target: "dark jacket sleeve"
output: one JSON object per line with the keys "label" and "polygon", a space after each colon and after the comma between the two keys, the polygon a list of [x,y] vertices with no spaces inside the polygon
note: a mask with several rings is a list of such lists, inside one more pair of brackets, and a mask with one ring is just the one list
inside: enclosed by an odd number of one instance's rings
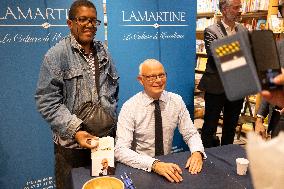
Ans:
{"label": "dark jacket sleeve", "polygon": [[260,106],[257,113],[258,114],[264,117],[266,117],[268,115],[269,111],[269,103],[263,99],[262,98]]}
{"label": "dark jacket sleeve", "polygon": [[284,40],[280,40],[277,44],[278,51],[279,55],[280,64],[283,69],[284,67]]}
{"label": "dark jacket sleeve", "polygon": [[206,28],[204,31],[204,39],[206,51],[208,57],[211,56],[212,56],[212,52],[211,51],[210,46],[212,42],[213,41],[217,39],[216,33],[215,35],[209,28]]}

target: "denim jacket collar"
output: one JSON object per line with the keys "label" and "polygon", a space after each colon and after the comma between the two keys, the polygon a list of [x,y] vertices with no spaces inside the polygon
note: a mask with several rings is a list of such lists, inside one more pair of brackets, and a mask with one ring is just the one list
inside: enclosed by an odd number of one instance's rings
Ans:
{"label": "denim jacket collar", "polygon": [[[97,40],[93,39],[93,43],[92,44],[95,49],[95,50],[97,53],[98,58],[99,62],[99,66],[100,68],[108,62],[108,56],[103,47],[102,43],[99,41],[95,41]],[[71,46],[72,48],[77,50],[81,53],[84,54],[84,49],[82,47],[77,41],[74,36],[70,33],[68,37],[69,37],[71,42]],[[102,45],[95,45],[99,43]]]}

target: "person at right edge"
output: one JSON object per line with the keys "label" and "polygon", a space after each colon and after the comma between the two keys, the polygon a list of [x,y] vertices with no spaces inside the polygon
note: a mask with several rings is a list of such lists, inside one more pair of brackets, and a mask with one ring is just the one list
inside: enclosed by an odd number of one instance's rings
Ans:
{"label": "person at right edge", "polygon": [[222,132],[221,145],[233,144],[234,139],[235,131],[241,110],[243,106],[244,99],[240,99],[235,101],[229,101],[224,93],[224,89],[217,70],[210,48],[212,41],[220,39],[234,34],[237,32],[246,30],[241,24],[236,22],[240,18],[241,0],[220,0],[219,5],[220,10],[223,16],[221,20],[214,24],[206,28],[204,32],[204,41],[208,59],[207,60],[206,68],[205,72],[202,77],[198,86],[198,90],[205,91],[204,97],[205,103],[205,108],[204,123],[201,132],[201,136],[203,144],[205,148],[213,147],[219,145],[216,139],[216,134],[218,123],[220,116],[222,110],[223,114],[223,125]]}
{"label": "person at right edge", "polygon": [[[280,112],[283,109],[278,106],[272,104],[263,98],[261,101],[261,104],[258,110],[257,114],[257,118],[255,124],[255,132],[265,138],[267,137],[266,134],[265,128],[263,124],[264,120],[264,118],[268,115],[269,120],[268,123],[268,130],[269,134],[271,131],[271,136],[272,138],[278,136],[279,133],[284,131],[284,114]],[[284,68],[284,40],[280,40],[277,44],[277,45],[279,56],[280,63],[283,71]],[[280,15],[281,13],[282,19],[284,16],[284,0],[280,0],[279,3],[278,8]]]}
{"label": "person at right edge", "polygon": [[[261,91],[260,95],[264,98],[262,99],[267,102],[271,106],[278,107],[276,111],[280,113],[282,123],[278,123],[277,127],[272,128],[272,135],[274,135],[273,132],[276,134],[279,132],[284,130],[284,125],[283,121],[284,113],[284,41],[283,39],[277,43],[280,62],[282,67],[282,73],[277,76],[273,79],[273,82],[278,85],[282,86],[282,89],[278,90],[274,90],[270,91],[266,90]],[[284,0],[279,0],[278,10],[282,17],[283,19],[284,17]],[[255,131],[260,134],[262,135],[262,134],[264,130],[263,126],[260,126],[260,128],[256,126]]]}

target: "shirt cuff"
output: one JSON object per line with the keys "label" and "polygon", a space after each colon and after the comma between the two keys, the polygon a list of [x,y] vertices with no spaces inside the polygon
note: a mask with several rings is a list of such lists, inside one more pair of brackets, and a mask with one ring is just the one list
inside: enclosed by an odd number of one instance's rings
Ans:
{"label": "shirt cuff", "polygon": [[70,139],[74,138],[75,135],[77,131],[81,128],[81,123],[84,122],[80,119],[78,119],[75,115],[73,116],[72,114],[72,118],[69,124],[68,125],[67,135],[70,136],[67,138],[72,138]]}
{"label": "shirt cuff", "polygon": [[264,116],[263,116],[259,114],[255,115],[258,117],[256,118],[260,118],[264,119]]}
{"label": "shirt cuff", "polygon": [[151,156],[151,160],[153,161],[149,161],[147,166],[146,167],[148,168],[144,169],[144,170],[148,172],[151,172],[152,170],[152,166],[154,162],[158,160],[159,159],[152,158]]}
{"label": "shirt cuff", "polygon": [[205,152],[204,151],[196,150],[192,152],[191,151],[191,156],[194,152],[198,152],[201,153],[203,159],[207,159],[207,156]]}

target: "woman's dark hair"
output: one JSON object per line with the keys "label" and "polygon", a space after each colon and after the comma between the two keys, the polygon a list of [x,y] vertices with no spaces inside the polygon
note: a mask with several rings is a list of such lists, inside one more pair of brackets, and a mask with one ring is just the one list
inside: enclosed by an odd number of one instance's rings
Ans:
{"label": "woman's dark hair", "polygon": [[87,0],[77,0],[73,2],[69,10],[68,17],[71,20],[75,19],[76,15],[76,12],[78,8],[84,6],[84,7],[93,8],[96,10],[96,7],[95,6],[91,1]]}

